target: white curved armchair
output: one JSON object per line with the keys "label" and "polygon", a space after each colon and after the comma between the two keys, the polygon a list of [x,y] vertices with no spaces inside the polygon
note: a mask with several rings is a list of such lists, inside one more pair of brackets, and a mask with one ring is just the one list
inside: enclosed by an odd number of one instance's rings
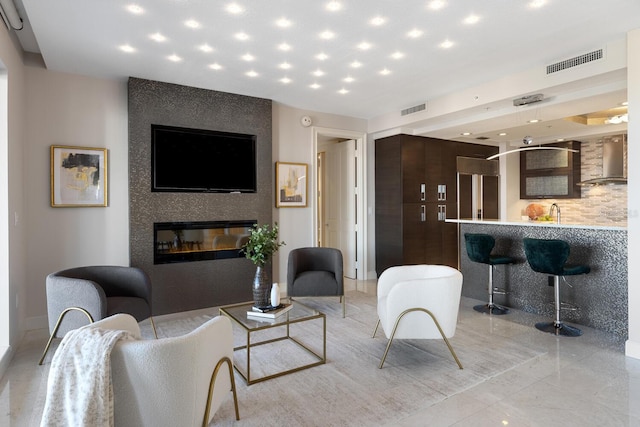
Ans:
{"label": "white curved armchair", "polygon": [[[229,319],[218,315],[184,336],[148,340],[119,341],[111,352],[111,366],[114,402],[114,418],[116,426],[207,426],[230,391],[233,395],[236,417],[239,421],[239,414],[233,370],[233,347],[232,328]],[[109,329],[126,330],[140,338],[140,330],[135,318],[127,314],[117,314],[94,323],[90,327]]]}
{"label": "white curved armchair", "polygon": [[407,265],[387,268],[379,277],[377,288],[377,310],[379,319],[373,334],[374,338],[380,324],[389,340],[379,367],[382,368],[393,339],[443,339],[461,370],[463,368],[448,339],[455,335],[462,285],[462,274],[456,269],[441,265]]}

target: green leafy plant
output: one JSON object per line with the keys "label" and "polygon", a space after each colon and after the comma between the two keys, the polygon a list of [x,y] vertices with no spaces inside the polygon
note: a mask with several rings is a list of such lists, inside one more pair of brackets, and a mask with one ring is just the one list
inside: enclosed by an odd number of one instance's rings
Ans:
{"label": "green leafy plant", "polygon": [[256,266],[264,267],[279,247],[285,245],[284,241],[278,242],[278,226],[276,222],[272,228],[267,224],[260,226],[256,224],[249,230],[250,234],[249,239],[246,244],[242,247],[246,258],[251,260]]}

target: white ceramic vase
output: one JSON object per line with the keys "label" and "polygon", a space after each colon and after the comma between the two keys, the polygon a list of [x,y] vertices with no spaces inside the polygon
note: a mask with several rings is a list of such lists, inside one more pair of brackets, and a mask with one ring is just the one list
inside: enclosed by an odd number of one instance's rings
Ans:
{"label": "white ceramic vase", "polygon": [[270,296],[270,301],[272,306],[275,307],[279,305],[280,303],[280,292],[278,283],[273,283]]}

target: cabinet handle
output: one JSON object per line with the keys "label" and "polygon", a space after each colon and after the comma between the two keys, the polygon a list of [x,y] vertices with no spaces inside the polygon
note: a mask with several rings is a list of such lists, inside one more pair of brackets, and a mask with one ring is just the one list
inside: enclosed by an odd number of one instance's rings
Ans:
{"label": "cabinet handle", "polygon": [[426,207],[425,205],[421,205],[421,215],[420,213],[421,218],[421,222],[425,222],[426,220]]}
{"label": "cabinet handle", "polygon": [[426,197],[426,184],[424,183],[423,182],[420,186],[420,199],[421,201],[425,201]]}
{"label": "cabinet handle", "polygon": [[439,184],[437,187],[437,200],[440,201],[446,201],[446,185],[444,184]]}

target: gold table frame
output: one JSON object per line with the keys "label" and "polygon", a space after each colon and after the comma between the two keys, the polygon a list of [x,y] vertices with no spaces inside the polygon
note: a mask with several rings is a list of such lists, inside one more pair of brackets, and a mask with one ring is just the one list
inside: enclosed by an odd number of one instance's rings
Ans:
{"label": "gold table frame", "polygon": [[[246,333],[246,344],[234,348],[234,352],[247,348],[246,374],[234,361],[233,365],[236,370],[243,378],[248,386],[250,385],[326,363],[326,315],[299,302],[291,300],[286,302],[292,303],[294,308],[274,319],[267,319],[255,320],[247,317],[247,311],[251,310],[253,303],[249,302],[223,306],[219,308],[220,315],[226,316],[234,323],[240,326]],[[284,340],[290,340],[315,357],[318,361],[254,379],[251,378],[251,348],[257,346]],[[297,323],[309,321],[322,318],[322,331],[323,335],[322,344],[322,354],[319,354],[297,339],[290,335],[290,326]],[[251,334],[260,331],[284,326],[287,332],[284,336],[251,343]]]}

